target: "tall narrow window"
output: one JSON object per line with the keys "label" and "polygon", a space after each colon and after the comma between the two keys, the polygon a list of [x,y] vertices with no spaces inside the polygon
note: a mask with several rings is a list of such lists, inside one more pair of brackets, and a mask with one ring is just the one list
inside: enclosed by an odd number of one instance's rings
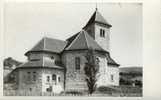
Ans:
{"label": "tall narrow window", "polygon": [[32,88],[29,88],[30,91],[32,91]]}
{"label": "tall narrow window", "polygon": [[58,82],[60,82],[60,77],[58,77]]}
{"label": "tall narrow window", "polygon": [[102,29],[100,29],[100,37],[102,37]]}
{"label": "tall narrow window", "polygon": [[56,75],[54,73],[52,76],[52,80],[56,81]]}
{"label": "tall narrow window", "polygon": [[76,70],[80,70],[80,59],[81,58],[77,57],[75,59],[75,66]]}
{"label": "tall narrow window", "polygon": [[105,37],[105,30],[103,30],[103,37]]}
{"label": "tall narrow window", "polygon": [[31,81],[31,72],[27,72],[27,80],[30,81]]}
{"label": "tall narrow window", "polygon": [[33,72],[33,81],[36,81],[36,72]]}
{"label": "tall narrow window", "polygon": [[105,37],[105,30],[104,29],[100,29],[100,37]]}
{"label": "tall narrow window", "polygon": [[47,76],[47,82],[50,82],[50,76]]}
{"label": "tall narrow window", "polygon": [[111,75],[111,81],[114,81],[114,75]]}

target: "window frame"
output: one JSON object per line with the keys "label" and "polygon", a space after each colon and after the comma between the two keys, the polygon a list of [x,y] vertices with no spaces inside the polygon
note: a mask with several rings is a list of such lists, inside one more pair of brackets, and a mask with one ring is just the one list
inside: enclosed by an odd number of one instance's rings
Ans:
{"label": "window frame", "polygon": [[33,81],[36,81],[36,72],[33,72]]}
{"label": "window frame", "polygon": [[100,31],[100,37],[105,37],[105,30],[101,28]]}
{"label": "window frame", "polygon": [[58,76],[58,80],[59,84],[61,80],[60,77],[61,76]]}
{"label": "window frame", "polygon": [[112,73],[111,76],[110,75],[111,78],[112,83],[114,80],[114,75]]}
{"label": "window frame", "polygon": [[56,77],[57,75],[56,74],[52,74],[52,81],[56,81]]}
{"label": "window frame", "polygon": [[27,80],[30,81],[31,81],[31,72],[27,72]]}
{"label": "window frame", "polygon": [[50,76],[48,74],[46,81],[49,82],[50,82]]}
{"label": "window frame", "polygon": [[75,68],[76,70],[80,70],[80,57],[75,57]]}

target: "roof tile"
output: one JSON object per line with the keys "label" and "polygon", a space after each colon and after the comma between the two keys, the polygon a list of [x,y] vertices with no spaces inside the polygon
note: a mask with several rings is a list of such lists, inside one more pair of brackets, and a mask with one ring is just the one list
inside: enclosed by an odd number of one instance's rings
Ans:
{"label": "roof tile", "polygon": [[75,50],[86,49],[90,49],[91,48],[97,50],[104,51],[106,50],[102,49],[102,46],[101,48],[95,40],[93,40],[93,38],[89,36],[89,35],[86,31],[82,30],[83,31],[80,31],[76,37],[75,36],[75,40],[74,38],[73,40],[68,47],[65,48],[65,50]]}
{"label": "roof tile", "polygon": [[29,61],[25,63],[20,65],[18,68],[31,67],[43,67],[41,68],[45,67],[54,68],[60,69],[64,69],[64,67],[56,65],[53,61],[45,59],[40,59],[42,60]]}
{"label": "roof tile", "polygon": [[25,56],[28,52],[37,51],[47,51],[57,53],[59,53],[63,51],[67,43],[66,41],[58,40],[59,39],[54,39],[46,37],[45,37],[39,41],[32,49],[25,54]]}
{"label": "roof tile", "polygon": [[110,27],[112,27],[112,25],[107,22],[104,18],[98,11],[97,9],[93,14],[90,19],[87,23],[84,28],[90,25],[95,22],[98,23],[100,23],[106,25]]}

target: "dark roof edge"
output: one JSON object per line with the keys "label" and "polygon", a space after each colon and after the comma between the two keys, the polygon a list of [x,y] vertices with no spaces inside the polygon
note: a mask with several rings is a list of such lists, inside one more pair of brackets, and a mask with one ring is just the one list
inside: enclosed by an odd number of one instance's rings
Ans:
{"label": "dark roof edge", "polygon": [[62,52],[59,53],[50,51],[44,50],[40,50],[36,51],[27,51],[24,55],[26,56],[30,53],[38,53],[42,52],[47,53],[51,53],[60,54]]}
{"label": "dark roof edge", "polygon": [[107,24],[96,21],[90,24],[86,24],[83,28],[84,29],[93,24],[97,23],[105,26],[106,27],[112,27],[112,25],[111,24]]}
{"label": "dark roof edge", "polygon": [[114,63],[108,63],[108,65],[119,66],[120,66],[120,64]]}
{"label": "dark roof edge", "polygon": [[[72,49],[74,50],[63,50],[61,53],[68,51],[75,51],[86,50],[90,50],[88,49],[74,49],[76,50]],[[94,50],[96,51],[106,53],[110,53],[108,51],[102,50]]]}
{"label": "dark roof edge", "polygon": [[54,69],[64,70],[63,66],[62,68],[58,68],[45,66],[41,67],[43,66],[37,67],[33,67],[27,66],[29,67],[18,67],[13,70],[14,71],[20,69],[35,68],[40,68],[41,70],[41,68],[43,69],[47,68]]}

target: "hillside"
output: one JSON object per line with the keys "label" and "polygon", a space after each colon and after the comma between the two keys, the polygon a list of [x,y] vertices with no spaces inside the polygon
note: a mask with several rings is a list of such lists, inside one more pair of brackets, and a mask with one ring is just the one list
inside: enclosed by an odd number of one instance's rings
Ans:
{"label": "hillside", "polygon": [[142,73],[142,67],[121,67],[123,68],[119,68],[119,71],[123,73]]}
{"label": "hillside", "polygon": [[4,68],[6,66],[10,67],[10,68],[14,66],[14,65],[17,66],[23,63],[21,62],[16,60],[11,57],[7,57],[9,58],[4,59],[3,64]]}
{"label": "hillside", "polygon": [[132,85],[133,83],[134,81],[136,86],[137,85],[141,87],[142,87],[142,75],[143,71],[142,73],[142,67],[122,67],[124,68],[119,68],[120,74],[120,85]]}

